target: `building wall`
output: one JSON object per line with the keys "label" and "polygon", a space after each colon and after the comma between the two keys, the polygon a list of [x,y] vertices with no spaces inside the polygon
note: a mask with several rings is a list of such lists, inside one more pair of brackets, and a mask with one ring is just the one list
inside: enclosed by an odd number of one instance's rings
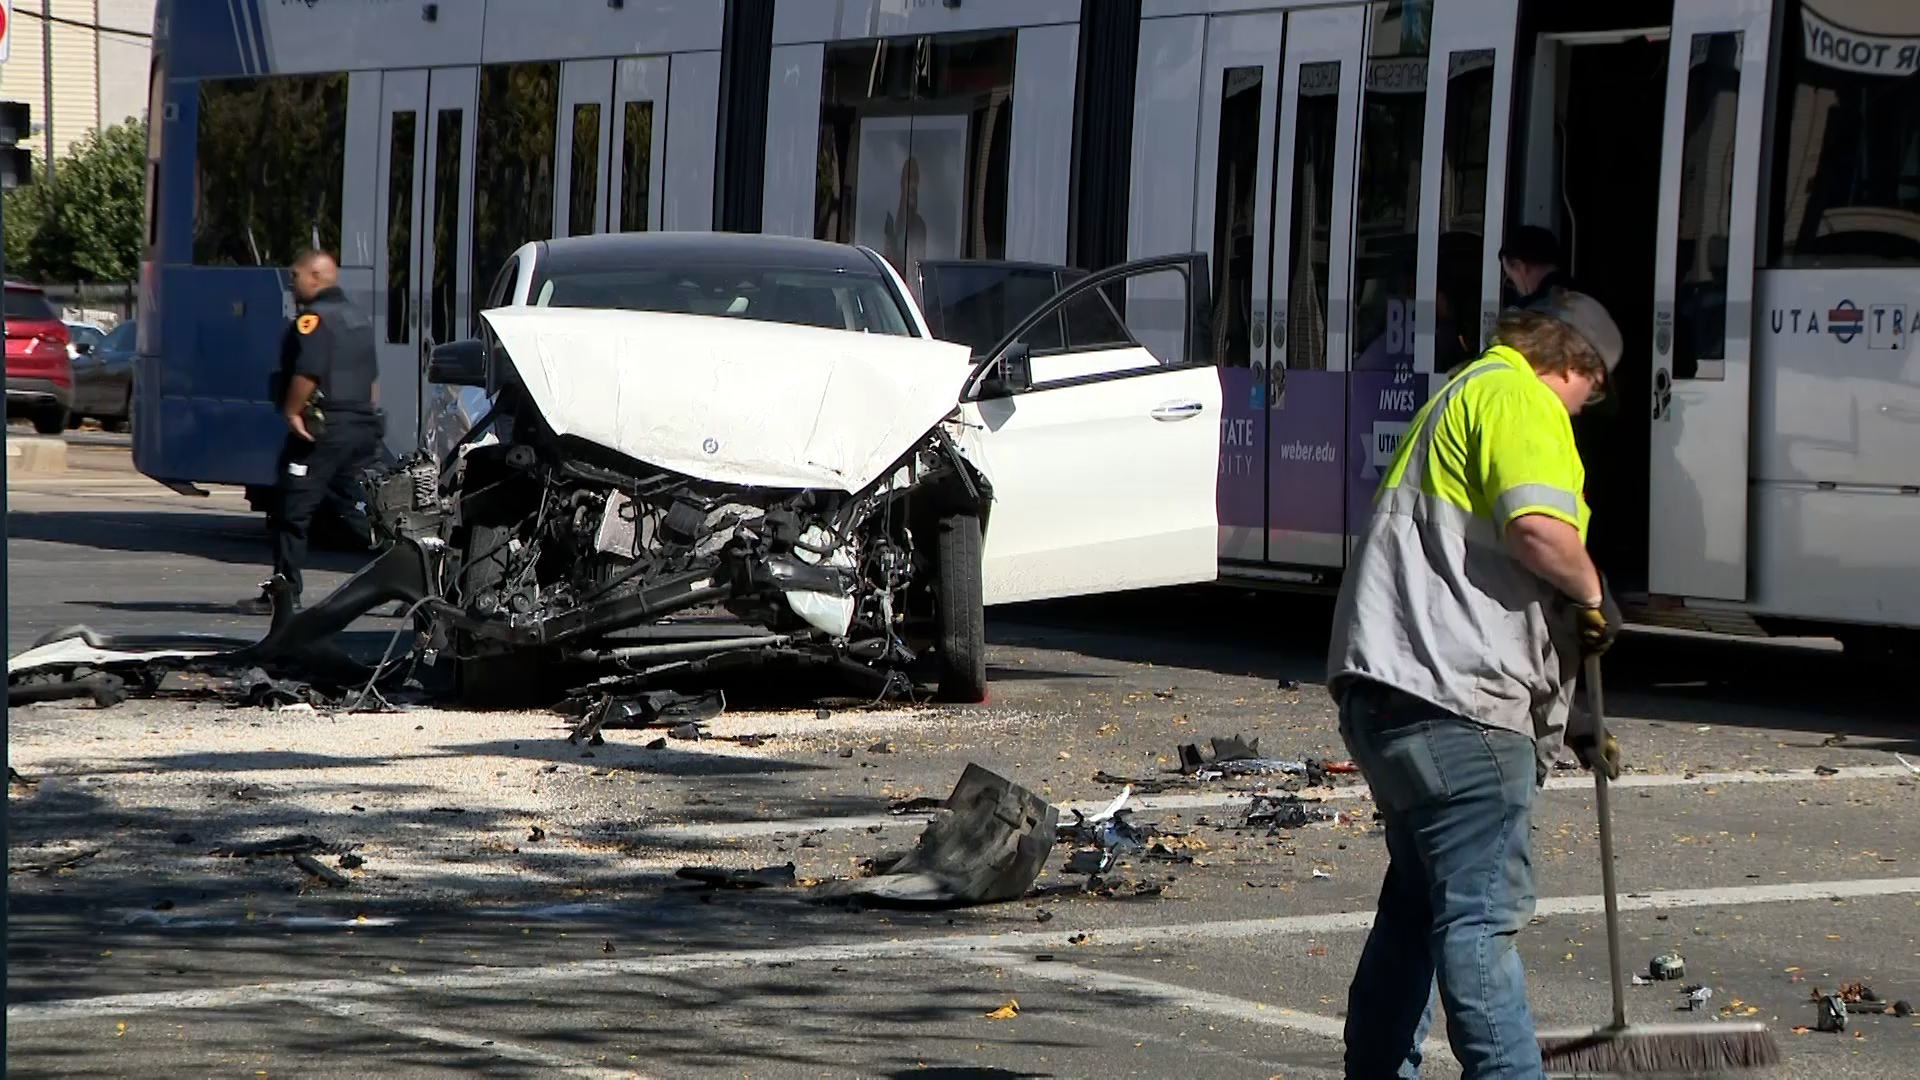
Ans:
{"label": "building wall", "polygon": [[[52,28],[53,103],[51,113],[55,156],[61,156],[92,130],[140,115],[145,107],[154,0],[51,0]],[[43,45],[42,0],[14,0],[10,58],[0,68],[0,98],[29,103],[36,126],[45,124],[48,114]],[[23,141],[42,163],[45,146],[43,135],[37,134]]]}

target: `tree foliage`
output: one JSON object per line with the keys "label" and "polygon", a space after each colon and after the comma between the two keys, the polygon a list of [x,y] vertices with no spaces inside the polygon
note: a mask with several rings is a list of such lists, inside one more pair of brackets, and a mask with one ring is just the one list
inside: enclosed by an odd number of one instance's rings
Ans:
{"label": "tree foliage", "polygon": [[145,202],[146,130],[144,120],[134,119],[89,133],[56,163],[54,183],[50,190],[40,175],[36,183],[8,192],[5,197],[5,249],[8,276],[44,282],[124,283],[136,280],[142,248]]}

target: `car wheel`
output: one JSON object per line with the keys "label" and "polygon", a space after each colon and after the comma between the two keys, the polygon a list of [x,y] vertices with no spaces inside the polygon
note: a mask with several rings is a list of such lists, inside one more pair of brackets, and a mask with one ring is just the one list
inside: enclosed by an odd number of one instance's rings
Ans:
{"label": "car wheel", "polygon": [[44,435],[59,435],[68,429],[69,412],[64,409],[53,409],[38,413],[33,418],[33,425],[37,433]]}
{"label": "car wheel", "polygon": [[83,422],[83,418],[79,414],[70,412],[65,423],[65,430],[76,430],[80,428]]}
{"label": "car wheel", "polygon": [[[529,708],[540,704],[544,667],[536,650],[522,648],[507,652],[480,653],[478,641],[463,632],[455,632],[457,694],[462,704],[468,708],[500,710]],[[472,596],[499,585],[506,573],[509,527],[469,526],[463,550],[461,596]]]}
{"label": "car wheel", "polygon": [[935,653],[939,700],[956,703],[977,703],[985,700],[987,691],[982,572],[982,535],[980,518],[970,514],[957,514],[940,519],[937,525],[937,561],[935,583]]}

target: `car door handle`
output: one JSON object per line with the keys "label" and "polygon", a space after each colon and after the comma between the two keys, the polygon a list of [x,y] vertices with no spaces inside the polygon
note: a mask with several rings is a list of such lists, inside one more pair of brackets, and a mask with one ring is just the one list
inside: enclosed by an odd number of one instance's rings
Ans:
{"label": "car door handle", "polygon": [[1200,415],[1205,409],[1200,401],[1178,401],[1164,403],[1154,408],[1150,414],[1157,421],[1170,422],[1188,419]]}

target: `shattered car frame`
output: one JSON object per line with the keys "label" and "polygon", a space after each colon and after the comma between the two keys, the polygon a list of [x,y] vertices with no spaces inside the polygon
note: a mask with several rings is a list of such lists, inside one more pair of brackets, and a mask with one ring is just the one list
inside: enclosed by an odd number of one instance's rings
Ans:
{"label": "shattered car frame", "polygon": [[[591,237],[529,244],[511,260],[485,312],[483,337],[434,349],[423,452],[372,480],[375,525],[410,555],[389,560],[399,576],[364,594],[409,603],[419,618],[424,653],[454,660],[461,699],[476,706],[524,705],[560,695],[549,674],[566,664],[618,665],[620,690],[707,676],[726,668],[784,660],[833,667],[879,696],[931,684],[944,701],[981,701],[987,685],[983,607],[989,593],[1014,600],[1103,590],[1121,566],[1158,551],[1125,533],[1139,525],[1062,521],[1036,545],[1034,513],[1001,505],[994,478],[1005,468],[1025,497],[1071,481],[1071,464],[1041,469],[995,453],[994,432],[1020,430],[1004,416],[1037,386],[1030,331],[1072,317],[1072,303],[1101,305],[1117,329],[1090,371],[1084,357],[1063,388],[1162,372],[1184,378],[1177,419],[1218,411],[1218,387],[1210,370],[1204,259],[1172,256],[1084,277],[1014,325],[1000,346],[978,352],[936,340],[903,281],[876,253],[842,244],[724,235]],[[1186,507],[1183,557],[1116,583],[1121,587],[1213,577],[1213,424],[1205,423],[1205,461],[1182,434],[1183,500],[1205,499],[1205,519]],[[1128,335],[1119,311],[1129,275],[1169,270],[1190,285],[1171,364]],[[987,586],[997,517],[1025,515],[1002,562],[1012,586]],[[1055,564],[1078,558],[1110,569],[1066,581]],[[312,611],[295,616],[296,636],[334,627]],[[1077,557],[1067,537],[1078,524],[1094,537]],[[463,420],[486,413],[457,437],[433,418]]]}

